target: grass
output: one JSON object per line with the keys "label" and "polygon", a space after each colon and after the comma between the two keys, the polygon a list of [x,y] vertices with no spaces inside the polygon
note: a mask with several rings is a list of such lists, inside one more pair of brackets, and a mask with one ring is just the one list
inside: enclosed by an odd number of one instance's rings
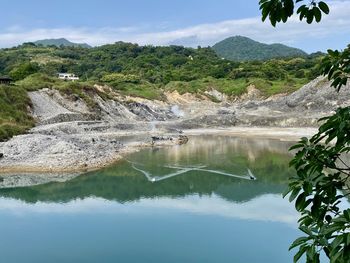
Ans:
{"label": "grass", "polygon": [[70,82],[60,81],[55,85],[52,87],[56,89],[61,93],[70,96],[76,96],[80,98],[85,101],[85,102],[89,108],[95,108],[97,103],[93,100],[93,96],[97,93],[97,90],[91,85],[86,83],[78,82]]}
{"label": "grass", "polygon": [[248,83],[254,85],[257,89],[261,91],[263,95],[267,97],[278,94],[286,93],[288,94],[293,92],[299,89],[305,84],[309,81],[306,79],[299,79],[293,78],[286,80],[282,80],[284,81],[278,80],[270,81],[263,79],[255,78],[249,80]]}
{"label": "grass", "polygon": [[29,76],[22,80],[17,82],[16,85],[28,91],[34,91],[46,88],[52,88],[56,85],[58,84],[58,80],[59,79],[50,77],[44,74],[38,73]]}
{"label": "grass", "polygon": [[[93,87],[93,84],[88,82],[69,82],[65,81],[39,73],[37,73],[27,77],[23,80],[17,82],[16,85],[22,88],[27,91],[35,91],[46,88],[51,89],[56,89],[61,93],[69,96],[74,95],[84,100],[88,106],[92,108],[96,106],[94,100],[92,99],[93,95],[102,93],[97,90],[97,89]],[[103,94],[100,95],[103,96]]]}
{"label": "grass", "polygon": [[246,78],[232,79],[224,79],[204,78],[206,79],[196,80],[188,82],[175,81],[171,82],[165,86],[166,91],[167,90],[173,91],[177,90],[180,94],[189,93],[197,93],[204,94],[204,92],[209,90],[214,89],[218,91],[231,97],[239,96],[245,93],[246,89],[249,85],[253,85],[262,92],[263,96],[268,97],[272,95],[284,93],[291,93],[297,90],[309,81],[306,79],[301,79],[291,78],[283,81],[279,80],[269,81],[265,79],[258,78],[244,79]]}
{"label": "grass", "polygon": [[164,98],[163,91],[158,85],[154,84],[145,81],[141,81],[143,82],[137,84],[133,83],[119,83],[114,85],[112,84],[113,89],[118,92],[124,95],[128,96],[132,96],[139,97],[151,100],[163,100]]}
{"label": "grass", "polygon": [[28,98],[26,90],[20,87],[13,86],[9,86],[1,85],[0,88],[0,142],[8,139],[15,135],[21,134],[23,133],[34,125],[34,121],[28,112],[28,108],[30,105],[30,99]]}
{"label": "grass", "polygon": [[214,89],[229,96],[237,96],[241,95],[246,92],[246,87],[248,86],[246,80],[242,79],[233,80],[227,79],[217,79],[209,77],[204,79],[189,81],[191,82],[173,81],[169,83],[165,86],[165,90],[173,91],[177,90],[180,94],[189,93],[197,93],[204,94],[204,92],[209,90]]}
{"label": "grass", "polygon": [[[160,100],[164,99],[163,91],[173,91],[177,90],[180,94],[189,93],[205,95],[205,91],[209,91],[214,89],[230,97],[235,97],[240,96],[245,93],[248,86],[252,84],[266,97],[277,94],[294,92],[309,81],[306,79],[299,79],[291,77],[286,80],[277,80],[271,81],[260,78],[251,78],[247,79],[243,78],[235,79],[217,79],[211,77],[187,82],[183,81],[172,81],[163,87],[159,85],[151,83],[147,81],[140,81],[140,83],[123,82],[113,83],[108,83],[113,89],[123,95],[140,97],[152,100]],[[64,94],[71,95],[73,94],[83,99],[89,106],[93,107],[94,103],[91,97],[97,93],[103,98],[108,98],[108,94],[105,94],[93,87],[93,83],[85,82],[67,82],[42,74],[36,73],[17,83],[20,86],[29,91],[38,90],[44,88],[55,88]]]}

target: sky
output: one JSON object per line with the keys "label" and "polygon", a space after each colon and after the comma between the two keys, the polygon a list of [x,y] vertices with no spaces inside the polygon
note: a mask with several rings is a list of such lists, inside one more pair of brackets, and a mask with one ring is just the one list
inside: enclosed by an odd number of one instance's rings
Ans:
{"label": "sky", "polygon": [[137,43],[141,45],[165,45],[174,44],[195,47],[212,45],[219,41],[231,36],[242,35],[264,43],[281,43],[302,49],[308,52],[325,51],[330,48],[335,49],[344,49],[350,42],[350,0],[331,0],[325,1],[330,5],[331,13],[319,23],[308,25],[294,17],[287,24],[279,24],[275,29],[268,22],[262,23],[257,0],[125,0],[62,0],[58,1],[36,0],[0,0],[1,4],[0,29],[0,47],[10,47],[26,42],[49,38],[66,38],[70,41],[89,44],[93,46],[122,41]]}

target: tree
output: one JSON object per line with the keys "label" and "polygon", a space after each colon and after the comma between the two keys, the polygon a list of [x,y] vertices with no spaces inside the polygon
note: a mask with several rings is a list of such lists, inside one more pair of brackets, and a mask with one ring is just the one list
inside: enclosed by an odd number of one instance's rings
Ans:
{"label": "tree", "polygon": [[[334,115],[320,120],[323,123],[316,134],[310,139],[302,138],[300,142],[292,147],[291,150],[298,150],[290,164],[296,169],[296,175],[290,179],[288,189],[284,196],[289,195],[289,201],[295,201],[296,210],[300,212],[299,227],[306,235],[295,240],[289,249],[300,248],[294,258],[294,262],[298,261],[306,253],[306,262],[320,262],[320,254],[322,250],[333,263],[343,263],[350,262],[350,208],[344,208],[344,201],[350,194],[350,165],[345,156],[350,152],[350,107],[338,109]],[[328,14],[330,10],[326,2],[311,0],[306,5],[304,0],[260,0],[260,6],[263,22],[268,18],[274,27],[279,22],[286,22],[295,12],[296,5],[299,5],[297,10],[300,20],[306,20],[307,23],[320,22],[323,14]],[[338,91],[346,84],[350,74],[350,44],[343,52],[328,50],[328,55],[322,60],[322,72],[332,82],[332,86]]]}
{"label": "tree", "polygon": [[13,79],[18,80],[24,79],[26,77],[39,71],[39,65],[36,63],[26,62],[16,66],[10,71],[10,75]]}

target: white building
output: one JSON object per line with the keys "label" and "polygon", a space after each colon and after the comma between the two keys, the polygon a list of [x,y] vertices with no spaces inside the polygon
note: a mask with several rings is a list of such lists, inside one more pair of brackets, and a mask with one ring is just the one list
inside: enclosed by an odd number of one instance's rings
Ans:
{"label": "white building", "polygon": [[79,80],[79,76],[78,78],[75,74],[67,73],[59,73],[58,76],[59,79],[73,81],[73,82],[77,80]]}

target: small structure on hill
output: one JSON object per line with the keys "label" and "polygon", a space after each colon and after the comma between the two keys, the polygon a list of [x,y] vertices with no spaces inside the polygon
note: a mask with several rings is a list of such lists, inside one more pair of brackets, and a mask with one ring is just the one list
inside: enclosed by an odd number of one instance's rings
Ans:
{"label": "small structure on hill", "polygon": [[73,82],[77,80],[79,80],[79,76],[78,78],[75,74],[69,73],[58,73],[58,78],[62,80],[69,81],[73,81]]}
{"label": "small structure on hill", "polygon": [[13,81],[13,79],[7,76],[0,76],[0,84],[8,85],[12,83],[11,82]]}

